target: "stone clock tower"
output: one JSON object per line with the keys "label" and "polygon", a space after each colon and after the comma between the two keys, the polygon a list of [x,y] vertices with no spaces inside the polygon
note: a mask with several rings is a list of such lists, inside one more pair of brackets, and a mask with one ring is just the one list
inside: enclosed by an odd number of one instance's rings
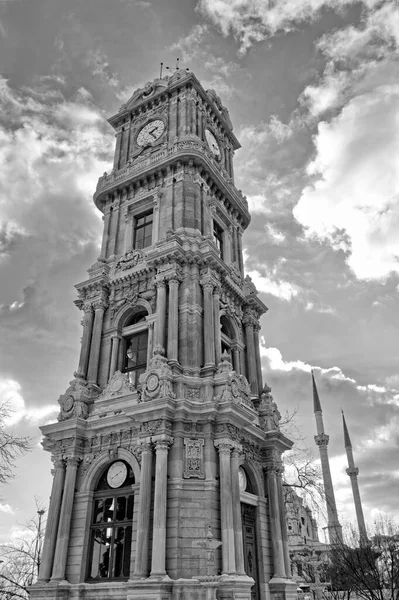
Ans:
{"label": "stone clock tower", "polygon": [[234,186],[233,153],[239,147],[227,110],[213,90],[205,91],[192,73],[176,71],[172,76],[157,80],[138,90],[109,122],[117,133],[113,171],[100,177],[93,201],[105,217],[100,258],[88,271],[88,279],[77,285],[77,307],[83,311],[83,334],[78,368],[66,392],[60,398],[59,422],[42,427],[43,447],[52,454],[54,477],[39,580],[31,589],[32,599],[99,599],[142,600],[218,599],[257,600],[294,598],[297,589],[291,578],[281,480],[281,455],[292,443],[279,431],[279,412],[266,384],[263,388],[259,348],[259,319],[266,309],[249,277],[244,277],[241,238],[250,221],[246,199]]}

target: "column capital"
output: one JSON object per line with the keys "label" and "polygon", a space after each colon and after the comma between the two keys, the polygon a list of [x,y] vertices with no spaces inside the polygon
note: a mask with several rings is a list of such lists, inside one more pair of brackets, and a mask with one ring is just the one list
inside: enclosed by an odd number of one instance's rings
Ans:
{"label": "column capital", "polygon": [[80,457],[72,456],[66,456],[65,458],[67,466],[67,468],[71,466],[74,467],[78,467],[82,459]]}
{"label": "column capital", "polygon": [[63,471],[66,467],[66,463],[65,460],[61,457],[53,457],[52,460],[53,464],[55,469],[63,469]]}
{"label": "column capital", "polygon": [[215,287],[215,282],[209,277],[208,277],[200,280],[200,283],[204,290],[210,290],[212,293]]}
{"label": "column capital", "polygon": [[94,311],[93,304],[90,302],[85,302],[83,306],[83,311],[85,314],[86,315],[92,315]]}
{"label": "column capital", "polygon": [[167,279],[169,287],[172,286],[179,286],[181,282],[181,277],[177,276],[178,275],[174,275]]}
{"label": "column capital", "polygon": [[122,339],[122,337],[120,333],[119,332],[115,332],[111,334],[111,339],[118,339],[118,340]]}
{"label": "column capital", "polygon": [[235,446],[235,442],[229,438],[223,438],[215,440],[214,441],[214,445],[217,449],[220,455],[221,454],[227,454],[230,456],[231,452]]}
{"label": "column capital", "polygon": [[154,436],[151,438],[155,448],[156,453],[160,452],[165,451],[167,452],[173,443],[175,439],[171,436],[165,435],[161,435],[159,436]]}
{"label": "column capital", "polygon": [[94,300],[93,305],[94,310],[96,311],[101,310],[105,311],[105,310],[108,306],[108,302],[103,298],[98,299]]}
{"label": "column capital", "polygon": [[166,281],[164,277],[163,276],[159,278],[156,278],[155,283],[157,289],[165,289],[166,287]]}

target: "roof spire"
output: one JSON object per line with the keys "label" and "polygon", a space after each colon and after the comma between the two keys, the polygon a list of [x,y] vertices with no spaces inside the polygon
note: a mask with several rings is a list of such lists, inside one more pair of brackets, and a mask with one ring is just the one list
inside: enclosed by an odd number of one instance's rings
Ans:
{"label": "roof spire", "polygon": [[314,376],[314,372],[312,368],[311,373],[312,377],[313,393],[313,400],[314,412],[322,412],[322,410],[321,405],[315,380]]}
{"label": "roof spire", "polygon": [[352,448],[352,446],[345,418],[343,410],[341,408],[343,422],[344,440],[345,448]]}

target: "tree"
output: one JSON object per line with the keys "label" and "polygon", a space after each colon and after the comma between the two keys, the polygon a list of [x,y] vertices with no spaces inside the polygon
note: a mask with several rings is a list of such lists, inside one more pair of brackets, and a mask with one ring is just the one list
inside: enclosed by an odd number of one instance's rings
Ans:
{"label": "tree", "polygon": [[10,418],[14,411],[12,409],[9,400],[0,404],[0,484],[4,484],[14,477],[15,460],[22,455],[31,449],[31,441],[29,437],[17,436],[13,432],[8,430],[9,425],[8,424]]}
{"label": "tree", "polygon": [[28,589],[36,580],[39,572],[43,538],[45,527],[43,516],[46,510],[37,503],[37,515],[26,524],[20,537],[12,541],[0,545],[0,600],[11,600],[16,599],[27,600],[29,597]]}
{"label": "tree", "polygon": [[396,522],[388,517],[381,517],[374,523],[374,534],[366,542],[360,543],[359,534],[353,526],[347,534],[344,542],[335,544],[331,547],[330,558],[330,571],[333,589],[337,589],[345,581],[346,588],[354,591],[358,598],[365,600],[399,600],[399,528]]}

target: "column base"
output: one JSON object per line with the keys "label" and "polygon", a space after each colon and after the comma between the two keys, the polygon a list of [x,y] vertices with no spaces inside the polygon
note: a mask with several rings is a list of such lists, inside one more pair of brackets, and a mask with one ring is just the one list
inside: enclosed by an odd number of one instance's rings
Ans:
{"label": "column base", "polygon": [[297,596],[297,583],[293,580],[284,578],[274,577],[268,582],[271,598],[273,600],[296,600]]}

